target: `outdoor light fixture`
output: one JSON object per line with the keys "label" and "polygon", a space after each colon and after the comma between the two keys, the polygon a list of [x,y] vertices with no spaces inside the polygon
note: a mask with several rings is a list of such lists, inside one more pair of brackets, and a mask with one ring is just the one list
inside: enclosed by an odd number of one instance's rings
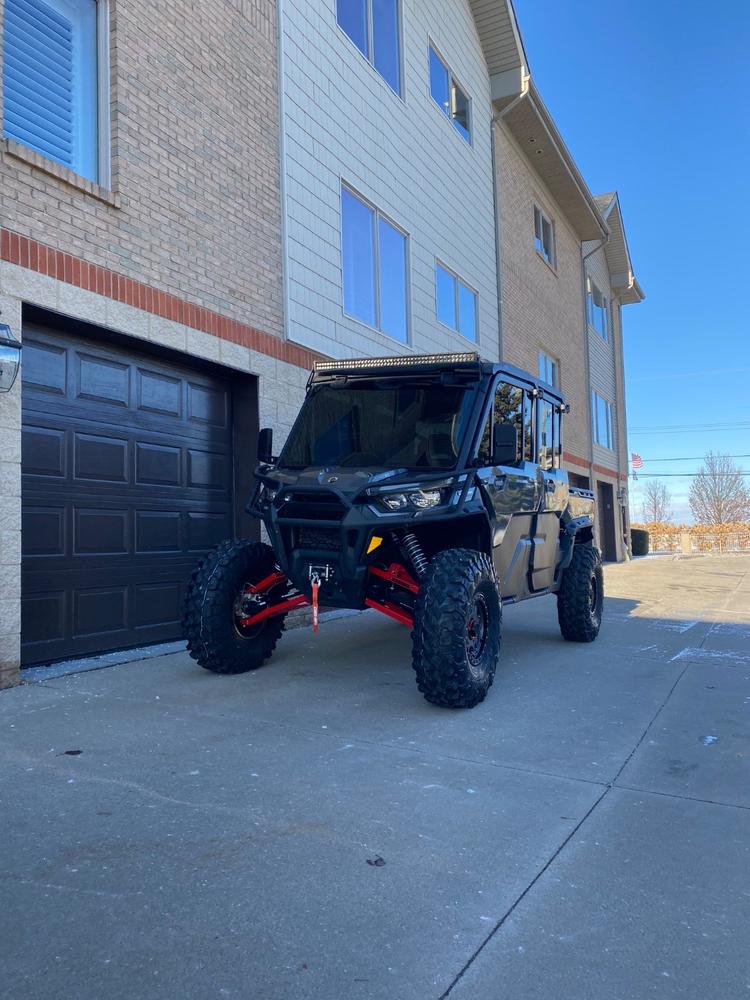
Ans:
{"label": "outdoor light fixture", "polygon": [[12,388],[16,379],[20,365],[22,344],[14,337],[10,327],[4,323],[0,323],[0,392],[9,392]]}

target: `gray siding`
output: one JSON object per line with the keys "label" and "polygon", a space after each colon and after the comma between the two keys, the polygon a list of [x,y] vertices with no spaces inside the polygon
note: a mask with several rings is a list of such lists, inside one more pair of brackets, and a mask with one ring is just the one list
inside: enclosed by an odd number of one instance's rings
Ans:
{"label": "gray siding", "polygon": [[[403,98],[396,95],[336,24],[335,0],[284,0],[281,17],[286,199],[288,337],[305,346],[334,357],[409,351],[466,350],[471,343],[436,322],[434,260],[438,257],[479,292],[479,350],[488,358],[498,357],[498,317],[488,74],[472,15],[466,0],[448,4],[437,0],[420,0],[403,4]],[[340,188],[342,179],[409,233],[411,333],[407,346],[343,314],[340,233]],[[472,100],[472,145],[467,144],[434,104],[429,94],[428,43],[431,38]]]}

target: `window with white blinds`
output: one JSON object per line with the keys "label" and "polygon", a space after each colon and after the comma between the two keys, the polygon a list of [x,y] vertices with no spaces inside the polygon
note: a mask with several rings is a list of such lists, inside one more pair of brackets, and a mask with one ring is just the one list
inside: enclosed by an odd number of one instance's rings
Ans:
{"label": "window with white blinds", "polygon": [[98,181],[98,136],[97,1],[91,0],[4,0],[3,68],[4,108],[3,131],[5,135],[91,180]]}

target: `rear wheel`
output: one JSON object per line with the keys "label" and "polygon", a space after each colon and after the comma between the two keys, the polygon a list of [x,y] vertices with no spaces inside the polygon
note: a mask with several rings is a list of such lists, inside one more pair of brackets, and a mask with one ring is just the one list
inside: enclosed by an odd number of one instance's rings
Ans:
{"label": "rear wheel", "polygon": [[571,563],[564,572],[560,589],[557,596],[558,619],[562,635],[567,641],[592,642],[598,637],[602,619],[604,591],[603,582],[603,573],[600,554],[596,548],[590,545],[581,544],[574,547]]}
{"label": "rear wheel", "polygon": [[413,637],[413,664],[419,689],[430,703],[451,708],[471,708],[483,700],[492,684],[499,657],[501,638],[501,605],[496,577],[489,557],[474,550],[453,549],[440,552],[433,558],[421,582],[415,608]]}
{"label": "rear wheel", "polygon": [[[242,619],[265,607],[266,599],[248,599],[247,586],[257,583],[274,571],[275,561],[273,550],[267,544],[225,540],[200,561],[189,582],[183,605],[183,632],[188,644],[188,652],[204,669],[221,674],[236,674],[259,668],[273,651],[284,628],[284,615],[269,618],[253,626],[246,627],[241,624]],[[272,601],[277,588],[273,588],[265,595]]]}

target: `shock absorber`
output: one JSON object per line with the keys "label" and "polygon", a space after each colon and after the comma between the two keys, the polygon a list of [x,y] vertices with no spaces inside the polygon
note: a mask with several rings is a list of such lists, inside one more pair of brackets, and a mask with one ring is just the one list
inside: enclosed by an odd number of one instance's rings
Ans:
{"label": "shock absorber", "polygon": [[414,534],[410,532],[405,532],[402,542],[402,547],[410,560],[419,577],[423,576],[427,569],[428,565],[428,561],[419,542]]}

